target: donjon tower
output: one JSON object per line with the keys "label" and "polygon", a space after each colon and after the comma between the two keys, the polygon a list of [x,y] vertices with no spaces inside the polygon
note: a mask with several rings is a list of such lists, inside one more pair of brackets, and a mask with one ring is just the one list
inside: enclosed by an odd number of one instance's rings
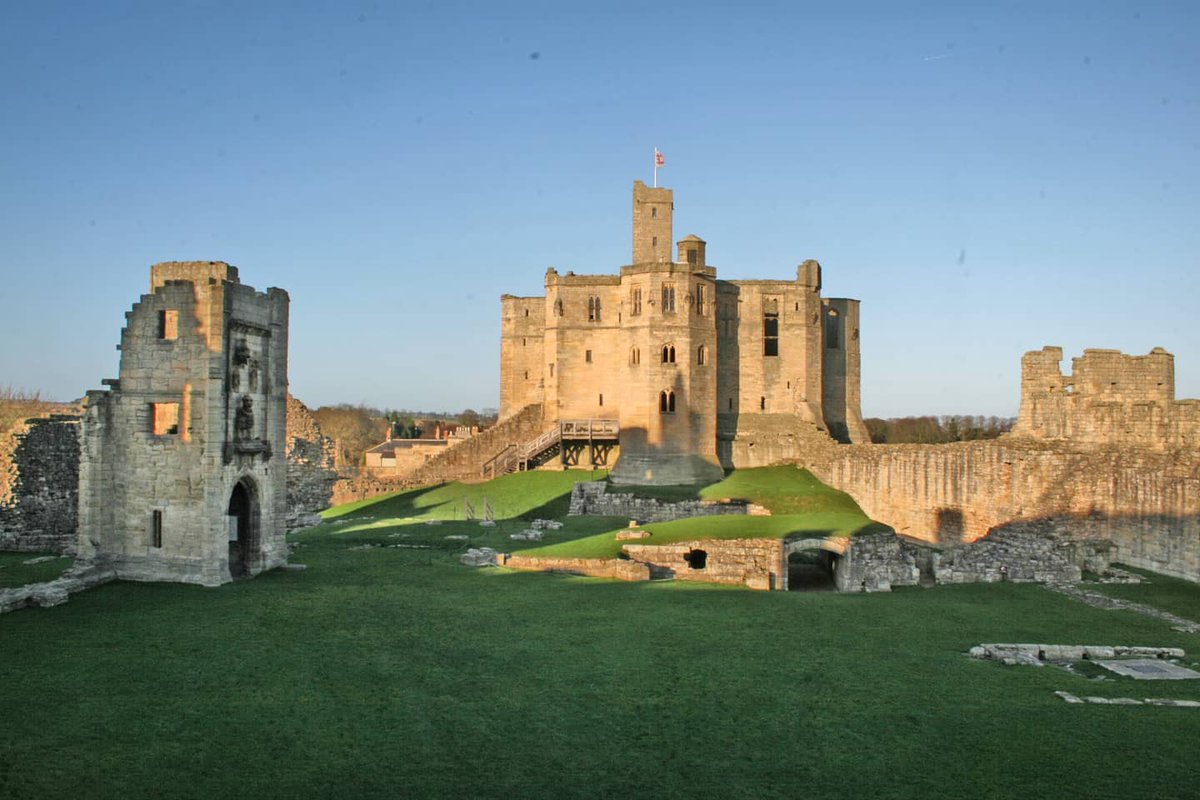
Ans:
{"label": "donjon tower", "polygon": [[632,261],[615,275],[579,275],[550,268],[545,275],[545,295],[537,297],[502,296],[501,388],[500,413],[502,420],[538,404],[547,427],[570,421],[609,419],[620,421],[619,445],[610,478],[617,483],[686,484],[718,480],[724,468],[755,466],[793,459],[813,436],[847,442],[869,442],[860,408],[859,301],[820,297],[821,267],[813,260],[798,266],[795,280],[717,280],[716,269],[707,263],[705,240],[689,234],[673,244],[673,191],[633,182]]}

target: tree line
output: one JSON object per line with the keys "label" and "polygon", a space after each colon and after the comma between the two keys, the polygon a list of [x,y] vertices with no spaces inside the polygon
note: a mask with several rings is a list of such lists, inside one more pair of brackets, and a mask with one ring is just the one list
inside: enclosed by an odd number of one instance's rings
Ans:
{"label": "tree line", "polygon": [[1003,418],[994,416],[946,415],[942,416],[919,416],[887,419],[869,418],[864,420],[872,443],[881,443],[899,444],[903,443],[934,444],[967,441],[994,439],[1011,430],[1016,418]]}

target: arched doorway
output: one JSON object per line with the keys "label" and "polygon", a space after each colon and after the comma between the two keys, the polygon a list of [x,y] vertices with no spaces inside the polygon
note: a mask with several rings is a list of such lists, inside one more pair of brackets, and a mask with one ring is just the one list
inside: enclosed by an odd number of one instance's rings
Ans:
{"label": "arched doorway", "polygon": [[792,591],[836,591],[835,576],[840,555],[829,548],[825,540],[817,538],[788,540],[785,545],[788,556],[788,589]]}
{"label": "arched doorway", "polygon": [[230,576],[235,579],[250,576],[258,558],[258,504],[254,483],[248,478],[243,478],[236,483],[230,496],[227,512],[229,555],[228,555]]}

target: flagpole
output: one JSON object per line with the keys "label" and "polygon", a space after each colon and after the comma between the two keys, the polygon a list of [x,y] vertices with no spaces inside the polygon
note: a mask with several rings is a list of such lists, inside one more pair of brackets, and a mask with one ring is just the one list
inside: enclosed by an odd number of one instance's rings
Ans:
{"label": "flagpole", "polygon": [[653,157],[654,161],[654,168],[653,187],[657,189],[657,180],[658,158],[658,152],[657,148],[655,148]]}

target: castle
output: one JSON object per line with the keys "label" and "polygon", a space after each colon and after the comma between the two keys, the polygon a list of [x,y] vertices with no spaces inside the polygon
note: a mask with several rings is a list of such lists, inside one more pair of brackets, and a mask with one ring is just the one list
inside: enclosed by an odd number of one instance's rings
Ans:
{"label": "castle", "polygon": [[582,420],[610,420],[619,426],[619,453],[610,475],[616,483],[679,484],[707,482],[721,477],[723,468],[758,466],[796,457],[807,436],[844,442],[869,442],[860,409],[859,301],[821,297],[821,266],[811,259],[798,266],[795,280],[720,280],[706,260],[706,242],[693,234],[679,240],[672,260],[673,194],[669,188],[651,188],[636,180],[633,187],[633,261],[614,275],[579,275],[547,270],[543,297],[502,296],[500,418],[509,418],[530,407],[541,406],[544,426]]}

